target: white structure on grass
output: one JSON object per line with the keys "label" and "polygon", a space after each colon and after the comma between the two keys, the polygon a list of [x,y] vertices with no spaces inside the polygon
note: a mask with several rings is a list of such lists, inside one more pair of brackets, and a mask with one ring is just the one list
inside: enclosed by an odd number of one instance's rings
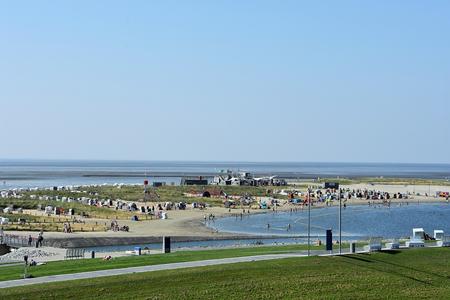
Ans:
{"label": "white structure on grass", "polygon": [[406,242],[406,247],[412,248],[419,247],[423,247],[425,246],[424,242],[425,232],[423,228],[413,228],[413,234],[409,241]]}

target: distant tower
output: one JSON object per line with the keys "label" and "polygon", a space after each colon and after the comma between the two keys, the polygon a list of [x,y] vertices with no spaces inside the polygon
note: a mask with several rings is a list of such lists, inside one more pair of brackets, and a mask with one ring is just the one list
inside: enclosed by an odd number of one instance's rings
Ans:
{"label": "distant tower", "polygon": [[146,180],[148,179],[144,180],[144,201],[146,200],[146,196],[148,192],[148,188],[147,190],[148,184],[148,180]]}
{"label": "distant tower", "polygon": [[144,202],[146,202],[148,197],[148,185],[149,181],[148,179],[147,174],[145,171],[144,182]]}
{"label": "distant tower", "polygon": [[145,173],[144,186],[144,202],[151,201],[157,201],[160,197],[154,188],[152,190],[152,188],[147,185],[149,185],[149,181],[147,175],[147,173]]}

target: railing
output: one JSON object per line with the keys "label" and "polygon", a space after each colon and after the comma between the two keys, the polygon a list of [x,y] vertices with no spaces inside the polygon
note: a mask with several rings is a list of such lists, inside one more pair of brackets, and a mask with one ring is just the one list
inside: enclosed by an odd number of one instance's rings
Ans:
{"label": "railing", "polygon": [[[32,237],[30,245],[29,242],[29,237],[16,235],[5,234],[1,236],[0,237],[0,243],[7,244],[8,246],[15,247],[34,247],[36,246],[37,238]],[[45,246],[45,240],[43,240],[41,245],[39,246]]]}

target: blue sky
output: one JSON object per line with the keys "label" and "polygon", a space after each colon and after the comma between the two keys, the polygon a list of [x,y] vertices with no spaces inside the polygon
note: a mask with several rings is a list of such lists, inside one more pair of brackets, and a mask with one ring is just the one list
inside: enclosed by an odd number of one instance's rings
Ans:
{"label": "blue sky", "polygon": [[450,38],[450,1],[217,1],[0,1],[0,79],[1,135],[0,158],[71,159],[134,159],[159,160],[388,162],[450,162]]}

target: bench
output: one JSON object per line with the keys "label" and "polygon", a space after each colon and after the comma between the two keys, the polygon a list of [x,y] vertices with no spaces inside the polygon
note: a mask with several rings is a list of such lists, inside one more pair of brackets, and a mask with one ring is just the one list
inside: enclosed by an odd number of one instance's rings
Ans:
{"label": "bench", "polygon": [[450,236],[443,236],[441,240],[439,240],[436,242],[437,246],[444,247],[450,247]]}
{"label": "bench", "polygon": [[373,237],[375,238],[370,238],[369,243],[368,245],[364,246],[364,250],[369,252],[376,251],[381,251],[382,247],[382,238],[378,237]]}
{"label": "bench", "polygon": [[66,259],[84,258],[85,253],[85,249],[75,248],[70,248],[66,250],[66,253],[64,257]]}
{"label": "bench", "polygon": [[421,248],[425,247],[425,244],[423,240],[421,239],[415,238],[414,236],[410,238],[410,240],[405,242],[405,246],[408,248]]}
{"label": "bench", "polygon": [[393,239],[391,242],[387,242],[385,245],[385,247],[389,250],[400,249],[400,243],[397,239]]}

